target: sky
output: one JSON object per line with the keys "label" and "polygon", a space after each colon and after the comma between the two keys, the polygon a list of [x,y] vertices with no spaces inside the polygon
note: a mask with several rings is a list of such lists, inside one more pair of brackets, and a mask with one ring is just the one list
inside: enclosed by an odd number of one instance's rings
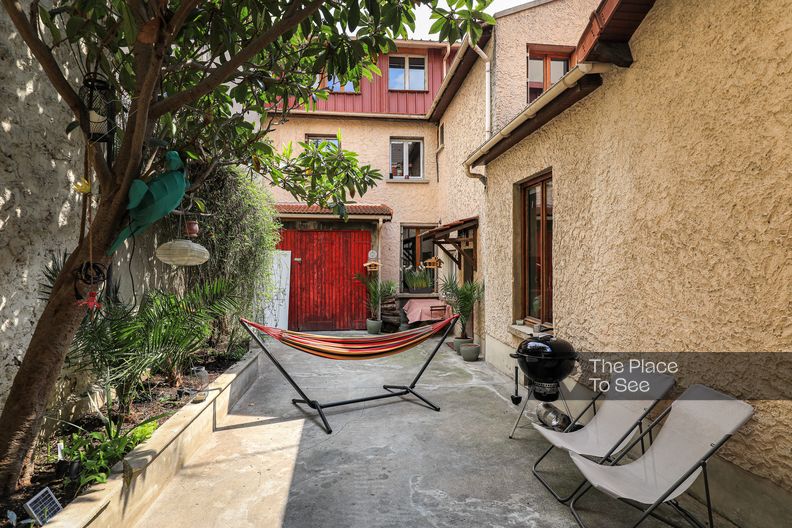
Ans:
{"label": "sky", "polygon": [[[420,5],[416,11],[416,29],[411,38],[420,39],[428,39],[437,40],[437,35],[430,36],[428,31],[431,26],[430,11],[426,5]],[[493,0],[485,11],[493,15],[498,12],[519,5],[527,4],[529,0]],[[446,4],[442,0],[440,4]]]}

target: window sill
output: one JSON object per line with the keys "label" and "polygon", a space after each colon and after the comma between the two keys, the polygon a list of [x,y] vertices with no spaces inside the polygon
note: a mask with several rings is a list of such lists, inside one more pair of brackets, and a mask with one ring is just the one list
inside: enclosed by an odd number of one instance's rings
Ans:
{"label": "window sill", "polygon": [[[509,325],[508,332],[517,337],[521,339],[524,339],[532,337],[538,334],[534,331],[532,326],[530,326],[519,324]],[[554,335],[554,328],[549,328],[539,334],[547,334]]]}
{"label": "window sill", "polygon": [[427,89],[418,90],[410,89],[395,89],[389,88],[388,90],[389,92],[402,93],[427,93],[430,91]]}
{"label": "window sill", "polygon": [[396,298],[404,298],[408,299],[415,298],[419,299],[422,298],[439,298],[439,293],[398,293]]}
{"label": "window sill", "polygon": [[411,179],[399,178],[390,178],[384,181],[388,183],[403,183],[428,184],[429,180],[425,178],[415,178]]}
{"label": "window sill", "polygon": [[532,327],[524,325],[510,325],[508,329],[507,329],[509,333],[521,339],[531,338],[534,335]]}

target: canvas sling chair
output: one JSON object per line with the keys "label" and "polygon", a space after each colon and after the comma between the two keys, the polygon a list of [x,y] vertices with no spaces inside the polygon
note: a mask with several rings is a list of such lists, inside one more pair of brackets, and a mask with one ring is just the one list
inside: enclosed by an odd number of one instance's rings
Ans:
{"label": "canvas sling chair", "polygon": [[[655,512],[661,505],[667,504],[682,516],[693,527],[704,528],[706,526],[676,501],[702,474],[709,528],[713,528],[713,514],[707,470],[707,463],[726,441],[749,420],[754,409],[746,403],[702,385],[691,386],[661,414],[613,460],[605,463],[591,461],[578,454],[569,452],[572,459],[589,483],[571,499],[570,508],[579,526],[586,528],[576,508],[577,502],[593,487],[640,510],[641,514],[631,526],[635,528],[651,516],[677,528],[681,528],[678,524]],[[663,421],[664,422],[652,445],[637,460],[621,465],[617,465],[631,449]]]}
{"label": "canvas sling chair", "polygon": [[[570,493],[564,496],[555,491],[539,472],[538,468],[542,461],[556,448],[606,461],[615,453],[619,453],[635,435],[643,433],[643,421],[659,402],[671,389],[675,383],[673,376],[635,371],[618,375],[628,382],[648,382],[648,391],[641,393],[641,399],[633,399],[634,396],[615,392],[615,384],[611,382],[611,390],[607,393],[598,392],[563,432],[555,431],[532,422],[533,427],[552,444],[535,463],[532,469],[533,474],[539,481],[559,502],[566,503],[587,483],[585,479]],[[576,424],[591,409],[595,414],[584,427],[574,430]],[[645,450],[645,445],[641,441],[641,449]]]}
{"label": "canvas sling chair", "polygon": [[[416,385],[444,342],[459,316],[456,315],[433,324],[400,332],[375,336],[328,336],[285,330],[266,326],[241,318],[240,323],[262,349],[265,354],[301,398],[291,400],[294,405],[306,405],[318,413],[326,433],[331,435],[332,431],[324,411],[329,408],[387,398],[400,397],[410,394],[416,397],[433,410],[440,411],[439,407],[415,391]],[[382,358],[414,348],[444,328],[445,332],[412,381],[409,385],[383,385],[384,393],[347,400],[323,403],[309,397],[267,348],[256,331],[261,332],[296,350],[319,357],[336,360],[362,360]]]}

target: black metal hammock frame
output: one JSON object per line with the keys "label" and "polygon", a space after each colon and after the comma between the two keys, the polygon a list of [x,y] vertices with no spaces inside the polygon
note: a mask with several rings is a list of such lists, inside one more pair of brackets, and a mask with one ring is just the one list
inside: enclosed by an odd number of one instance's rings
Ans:
{"label": "black metal hammock frame", "polygon": [[[305,405],[317,411],[326,433],[331,434],[332,430],[323,409],[376,400],[413,395],[434,411],[440,411],[439,407],[415,391],[416,385],[446,339],[459,316],[455,315],[449,318],[427,326],[396,333],[379,336],[357,337],[325,336],[279,329],[263,325],[241,318],[240,323],[261,348],[264,353],[300,397],[292,400],[294,405]],[[309,397],[267,348],[257,332],[261,332],[297,350],[320,357],[337,360],[352,360],[375,359],[399,353],[413,348],[444,328],[445,332],[409,385],[383,385],[384,393],[347,400],[323,403]]]}

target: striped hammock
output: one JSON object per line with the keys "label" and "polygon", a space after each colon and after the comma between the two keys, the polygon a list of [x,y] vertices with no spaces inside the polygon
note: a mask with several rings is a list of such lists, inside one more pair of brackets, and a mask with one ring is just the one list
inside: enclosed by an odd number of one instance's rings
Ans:
{"label": "striped hammock", "polygon": [[433,324],[400,332],[375,336],[353,337],[319,335],[280,329],[263,325],[244,319],[239,319],[242,323],[256,329],[289,346],[312,355],[335,360],[364,360],[385,357],[403,352],[420,344],[436,333],[455,321],[459,316],[455,315],[451,317]]}

